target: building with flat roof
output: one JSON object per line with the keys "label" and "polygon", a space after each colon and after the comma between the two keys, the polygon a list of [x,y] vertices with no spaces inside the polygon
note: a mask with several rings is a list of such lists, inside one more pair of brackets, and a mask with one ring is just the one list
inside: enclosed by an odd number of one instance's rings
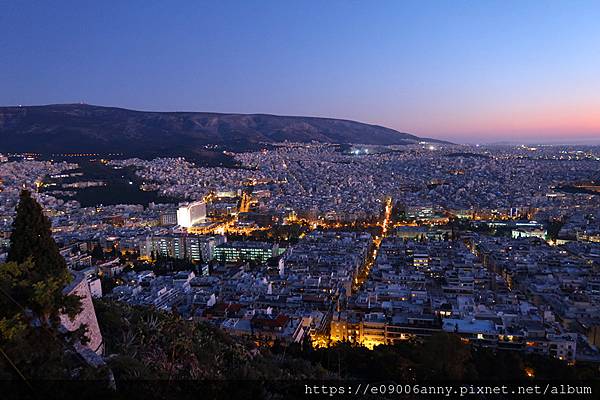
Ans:
{"label": "building with flat roof", "polygon": [[141,256],[146,257],[158,256],[158,255],[180,259],[185,259],[196,262],[207,262],[214,258],[214,251],[215,247],[225,242],[226,236],[209,236],[169,234],[167,235],[147,236],[140,244],[139,250]]}
{"label": "building with flat roof", "polygon": [[197,201],[181,207],[177,210],[177,224],[182,227],[187,228],[191,227],[197,223],[205,220],[207,215],[206,208],[206,204],[201,201]]}
{"label": "building with flat roof", "polygon": [[246,261],[256,261],[263,262],[277,254],[277,246],[270,243],[260,242],[228,242],[216,246],[214,252],[214,258],[219,261],[231,262]]}

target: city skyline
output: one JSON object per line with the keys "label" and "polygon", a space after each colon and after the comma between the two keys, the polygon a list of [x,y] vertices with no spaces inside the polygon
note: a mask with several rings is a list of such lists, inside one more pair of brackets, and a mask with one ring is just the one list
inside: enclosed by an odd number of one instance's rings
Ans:
{"label": "city skyline", "polygon": [[305,399],[316,396],[367,398],[458,396],[511,399],[526,396],[569,395],[596,400],[600,391],[600,74],[600,3],[587,0],[415,0],[241,1],[74,0],[13,2],[0,0],[0,390],[9,399],[44,398]]}
{"label": "city skyline", "polygon": [[6,62],[0,65],[0,105],[24,105],[78,102],[153,111],[200,111],[313,116],[347,119],[385,126],[404,132],[462,143],[600,143],[600,80],[595,72],[600,66],[600,53],[595,47],[600,9],[596,3],[582,2],[514,2],[512,8],[501,2],[470,3],[466,2],[383,3],[377,8],[361,3],[329,2],[325,4],[308,2],[291,6],[270,2],[202,4],[188,3],[175,7],[161,3],[85,4],[66,2],[58,4],[3,4],[0,29]]}

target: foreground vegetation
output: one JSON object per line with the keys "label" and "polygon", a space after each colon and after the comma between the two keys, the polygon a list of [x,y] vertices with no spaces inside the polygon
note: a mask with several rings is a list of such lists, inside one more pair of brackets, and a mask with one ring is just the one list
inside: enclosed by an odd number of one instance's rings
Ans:
{"label": "foreground vegetation", "polygon": [[[190,380],[207,380],[211,383],[203,383],[203,393],[222,394],[236,398],[251,396],[267,397],[292,394],[302,388],[305,382],[331,380],[357,380],[371,382],[396,382],[469,381],[530,382],[534,379],[559,381],[600,379],[597,366],[571,366],[560,360],[541,356],[474,348],[463,343],[457,335],[440,333],[422,341],[407,341],[392,345],[377,346],[372,350],[342,342],[328,348],[313,349],[310,342],[285,346],[277,343],[272,348],[256,347],[251,339],[232,338],[222,331],[204,323],[185,320],[171,313],[102,300],[96,303],[97,314],[105,341],[108,365],[115,375],[118,389],[128,388],[136,380],[158,379],[174,383],[163,388],[170,392],[174,385],[192,396],[197,393],[196,388],[189,388]],[[153,385],[145,395],[151,396],[158,395]],[[223,384],[223,380],[238,382],[233,385]],[[140,394],[141,387],[137,386],[136,394]],[[252,384],[240,384],[251,380]]]}

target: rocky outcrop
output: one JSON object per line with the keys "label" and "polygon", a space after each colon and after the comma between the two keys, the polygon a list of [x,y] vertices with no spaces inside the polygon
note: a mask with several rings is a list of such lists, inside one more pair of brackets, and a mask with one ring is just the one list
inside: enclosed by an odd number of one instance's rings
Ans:
{"label": "rocky outcrop", "polygon": [[97,319],[93,303],[91,293],[85,275],[81,273],[73,272],[74,278],[70,285],[63,290],[64,295],[76,295],[80,297],[82,309],[80,313],[72,320],[66,315],[61,315],[61,323],[64,328],[69,331],[73,331],[77,329],[82,325],[87,325],[87,330],[86,335],[89,340],[85,345],[80,344],[76,345],[77,350],[83,354],[90,354],[89,351],[91,351],[98,355],[102,355],[104,350],[104,343]]}

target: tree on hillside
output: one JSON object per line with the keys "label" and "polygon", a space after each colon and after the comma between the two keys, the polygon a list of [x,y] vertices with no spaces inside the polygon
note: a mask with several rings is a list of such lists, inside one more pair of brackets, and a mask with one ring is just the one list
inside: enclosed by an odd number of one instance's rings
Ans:
{"label": "tree on hillside", "polygon": [[14,299],[24,307],[30,309],[41,322],[47,325],[57,324],[61,313],[66,313],[73,318],[80,310],[79,298],[75,296],[63,296],[62,289],[71,282],[72,277],[67,268],[66,262],[60,253],[57,245],[52,237],[50,220],[44,215],[41,207],[31,196],[30,191],[24,190],[21,193],[10,241],[10,248],[7,261],[16,263],[18,267],[22,269],[19,273],[19,281],[20,290],[14,293]]}
{"label": "tree on hillside", "polygon": [[73,332],[66,332],[60,329],[60,314],[68,314],[72,319],[81,309],[79,296],[63,295],[63,289],[72,279],[65,262],[51,236],[49,219],[43,215],[42,209],[27,191],[22,191],[11,237],[11,246],[7,263],[0,265],[0,346],[2,353],[0,360],[0,379],[25,375],[30,378],[45,378],[60,379],[70,376],[68,371],[73,370],[71,361],[75,352],[70,345],[77,341],[85,342],[85,326]]}

